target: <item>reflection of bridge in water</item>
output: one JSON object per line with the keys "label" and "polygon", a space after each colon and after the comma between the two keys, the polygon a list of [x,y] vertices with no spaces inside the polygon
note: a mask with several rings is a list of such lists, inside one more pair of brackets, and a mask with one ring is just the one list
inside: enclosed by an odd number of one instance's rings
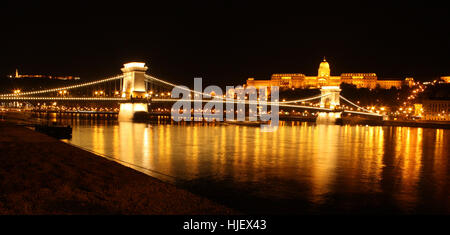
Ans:
{"label": "reflection of bridge in water", "polygon": [[[125,119],[130,119],[138,112],[148,112],[148,105],[155,103],[173,103],[181,99],[170,97],[170,92],[166,92],[177,86],[177,85],[150,75],[146,74],[147,68],[144,63],[133,62],[125,64],[122,70],[123,74],[94,81],[69,86],[47,89],[17,92],[10,94],[0,94],[0,102],[16,101],[21,102],[77,102],[76,104],[87,102],[96,104],[105,102],[120,103],[120,116],[124,116]],[[329,86],[325,86],[321,88],[321,94],[317,96],[294,100],[284,101],[252,101],[229,96],[228,91],[226,95],[218,97],[184,87],[179,88],[184,89],[191,94],[190,98],[200,94],[201,99],[184,99],[183,101],[195,102],[196,101],[218,103],[229,103],[251,105],[251,104],[283,107],[297,109],[313,110],[319,112],[318,119],[333,117],[339,117],[343,114],[352,114],[379,117],[383,115],[374,113],[355,104],[346,98],[341,96],[339,87]],[[98,89],[99,86],[112,83],[116,84],[118,81],[119,85],[120,91],[100,92],[101,96],[92,90]],[[357,109],[344,109],[340,104],[341,99]],[[83,112],[72,110],[63,111],[63,112],[72,113],[81,113]],[[96,111],[99,113],[112,111]],[[66,93],[71,95],[61,95]],[[311,103],[315,101],[318,103]]]}

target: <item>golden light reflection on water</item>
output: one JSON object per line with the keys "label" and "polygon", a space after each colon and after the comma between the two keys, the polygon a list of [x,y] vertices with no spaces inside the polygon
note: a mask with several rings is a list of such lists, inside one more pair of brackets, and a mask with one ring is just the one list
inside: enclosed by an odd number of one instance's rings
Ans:
{"label": "golden light reflection on water", "polygon": [[408,211],[423,203],[426,197],[448,202],[449,198],[449,130],[395,127],[317,125],[302,123],[298,125],[283,125],[275,133],[261,132],[259,128],[243,126],[166,125],[151,126],[146,124],[128,123],[121,123],[117,125],[93,126],[74,126],[73,138],[70,142],[103,154],[184,180],[194,180],[206,179],[217,188],[222,183],[231,179],[236,188],[247,188],[252,186],[253,193],[272,198],[300,198],[316,204],[326,203],[330,195],[363,194],[385,194],[400,207]]}
{"label": "golden light reflection on water", "polygon": [[99,153],[106,151],[104,150],[105,144],[103,130],[103,126],[94,126],[93,132],[94,134],[93,142],[96,143],[91,146],[95,147],[93,149],[93,151],[97,152],[101,152]]}

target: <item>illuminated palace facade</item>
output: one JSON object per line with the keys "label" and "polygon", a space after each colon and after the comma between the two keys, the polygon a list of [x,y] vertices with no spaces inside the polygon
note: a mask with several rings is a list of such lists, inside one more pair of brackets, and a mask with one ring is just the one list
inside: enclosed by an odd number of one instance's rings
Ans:
{"label": "illuminated palace facade", "polygon": [[263,87],[278,86],[283,89],[292,89],[296,88],[303,89],[313,89],[320,88],[323,86],[338,86],[342,83],[346,83],[356,85],[357,88],[365,88],[374,89],[378,86],[383,89],[389,89],[392,87],[400,88],[404,84],[410,86],[414,84],[413,78],[407,78],[404,80],[378,80],[376,73],[344,73],[339,76],[331,76],[329,63],[325,59],[320,63],[317,76],[307,76],[301,73],[275,74],[272,75],[271,80],[256,80],[253,78],[248,78],[246,85],[255,87],[256,88]]}

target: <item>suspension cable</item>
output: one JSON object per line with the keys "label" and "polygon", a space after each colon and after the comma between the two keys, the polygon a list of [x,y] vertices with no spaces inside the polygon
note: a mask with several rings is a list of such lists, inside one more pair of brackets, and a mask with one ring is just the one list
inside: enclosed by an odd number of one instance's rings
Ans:
{"label": "suspension cable", "polygon": [[122,73],[121,75],[117,75],[112,77],[107,78],[91,82],[89,82],[77,85],[73,85],[64,87],[49,89],[36,91],[24,92],[17,94],[0,94],[0,98],[1,97],[20,96],[29,95],[46,93],[58,91],[63,90],[68,90],[83,87],[97,84],[111,81],[123,78],[123,77]]}
{"label": "suspension cable", "polygon": [[341,95],[340,94],[340,98],[341,98],[354,106],[361,109],[362,110],[367,112],[371,112],[371,111],[357,105],[347,99]]}
{"label": "suspension cable", "polygon": [[[15,97],[29,95],[39,94],[53,92],[63,90],[68,90],[88,86],[120,79],[123,78],[123,74],[96,81],[75,85],[57,88],[42,90],[36,91],[24,92],[17,94],[0,94],[0,97]],[[285,104],[303,102],[320,98],[331,95],[332,94],[322,94],[314,97],[310,97],[302,99],[288,101],[270,102],[262,102],[268,104],[276,104],[280,103]],[[173,87],[177,87],[178,85],[157,78],[149,75],[145,75],[148,80],[154,80],[165,84]],[[196,94],[200,94],[207,97],[209,97],[212,95],[200,92],[187,88],[179,87],[180,89],[195,93]],[[226,98],[220,97],[215,97],[227,101],[235,102],[235,99]],[[358,107],[358,106],[352,103],[346,99],[340,96],[345,100]],[[37,97],[30,97],[30,99],[40,99]],[[252,103],[252,101],[249,102],[243,101],[244,103]],[[49,96],[48,99],[52,99]],[[46,97],[41,99],[47,99]],[[74,97],[74,99],[79,99],[77,98]],[[365,110],[364,108],[360,107],[362,109]],[[242,101],[238,102],[242,103]]]}
{"label": "suspension cable", "polygon": [[[287,101],[280,101],[277,103],[292,103],[303,102],[320,98],[331,95],[332,94],[323,94],[318,96],[305,98],[303,99]],[[147,78],[152,79],[170,86],[177,87],[178,85],[165,81],[149,75],[146,75]],[[196,94],[200,94],[208,97],[212,95],[201,92],[189,89],[190,88],[178,87],[181,89],[187,91],[192,92]],[[220,99],[230,101],[234,101],[234,99],[219,97]]]}

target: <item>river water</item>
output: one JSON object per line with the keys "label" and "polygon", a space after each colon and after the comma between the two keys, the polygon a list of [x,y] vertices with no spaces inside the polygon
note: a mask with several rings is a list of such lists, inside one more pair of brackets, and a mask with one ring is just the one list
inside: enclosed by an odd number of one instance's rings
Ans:
{"label": "river water", "polygon": [[73,121],[73,138],[67,142],[113,159],[123,164],[246,213],[292,214],[355,213],[450,213],[450,130],[402,127],[320,125],[312,123],[283,123],[276,132],[261,132],[257,126],[187,124],[183,125],[161,124],[145,124],[125,122],[87,122]]}

